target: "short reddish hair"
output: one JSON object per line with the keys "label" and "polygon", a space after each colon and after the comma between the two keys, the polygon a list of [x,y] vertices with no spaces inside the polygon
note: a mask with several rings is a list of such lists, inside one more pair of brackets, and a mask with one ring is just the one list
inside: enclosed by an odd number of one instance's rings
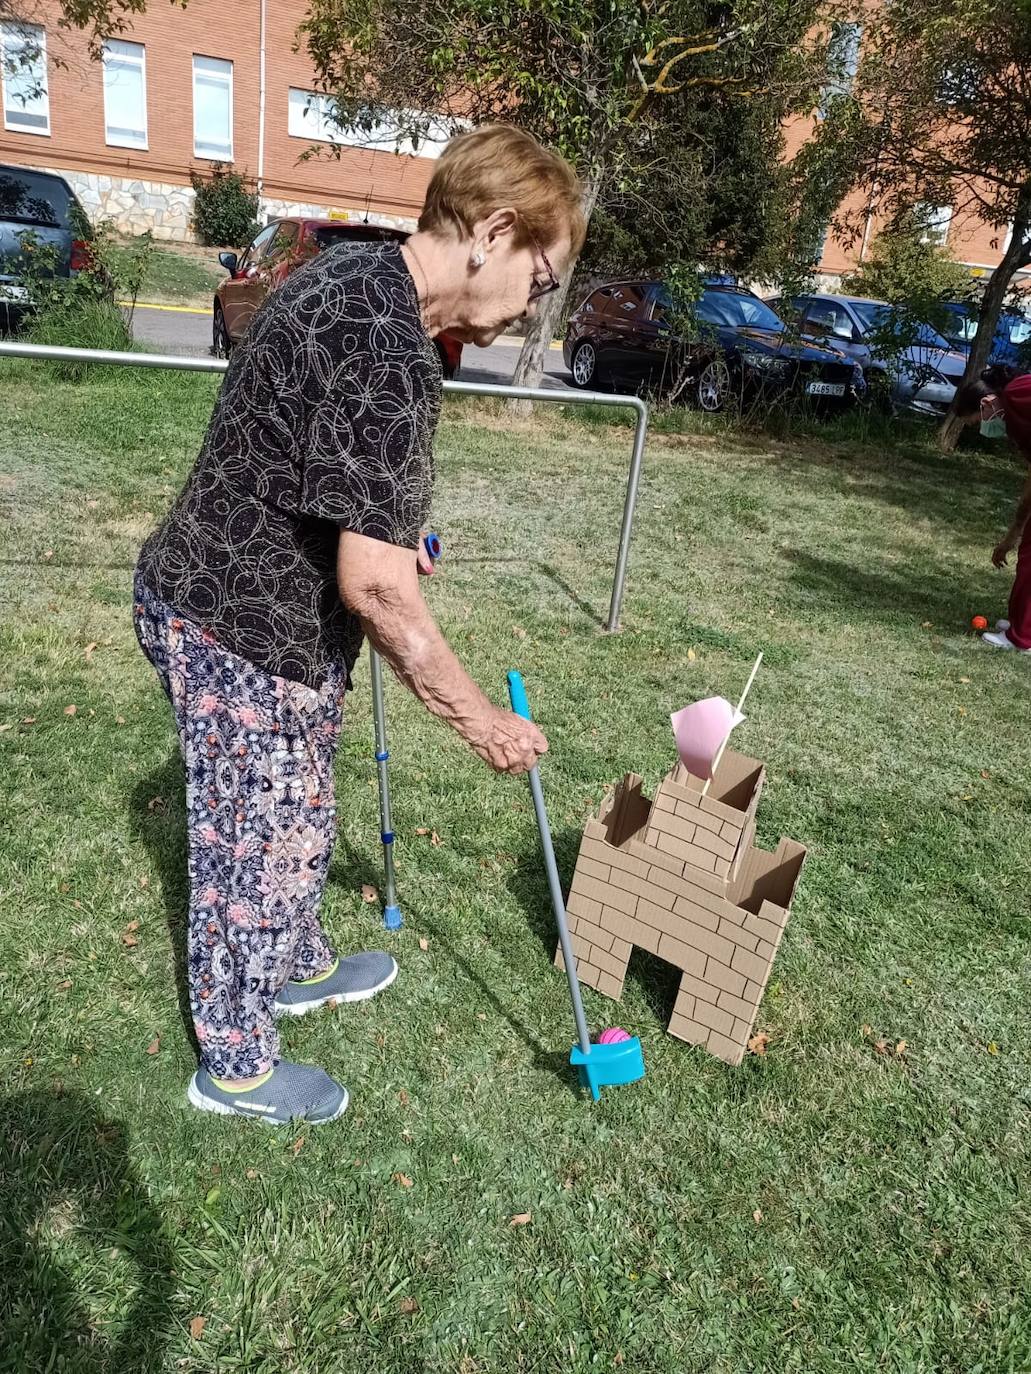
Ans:
{"label": "short reddish hair", "polygon": [[512,125],[489,125],[457,136],[450,142],[437,163],[418,224],[420,231],[432,232],[451,227],[468,235],[474,224],[504,206],[517,210],[520,221],[515,240],[520,247],[534,239],[543,247],[553,244],[567,231],[575,254],[580,251],[587,231],[581,204],[581,187],[575,172],[564,158],[541,145],[532,135]]}

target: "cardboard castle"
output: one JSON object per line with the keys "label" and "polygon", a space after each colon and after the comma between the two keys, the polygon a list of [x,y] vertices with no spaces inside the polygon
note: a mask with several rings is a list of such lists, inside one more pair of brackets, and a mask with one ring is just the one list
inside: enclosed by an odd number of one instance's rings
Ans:
{"label": "cardboard castle", "polygon": [[[668,1030],[671,1034],[706,1049],[731,1065],[741,1063],[787,919],[806,853],[805,847],[785,837],[772,854],[754,845],[756,811],[765,776],[763,764],[729,749],[724,750],[708,789],[679,762],[660,784],[652,801],[644,797],[641,777],[629,773],[586,825],[566,908],[580,981],[617,1000],[621,995],[631,949],[644,948],[683,971]],[[564,966],[560,949],[555,963]]]}

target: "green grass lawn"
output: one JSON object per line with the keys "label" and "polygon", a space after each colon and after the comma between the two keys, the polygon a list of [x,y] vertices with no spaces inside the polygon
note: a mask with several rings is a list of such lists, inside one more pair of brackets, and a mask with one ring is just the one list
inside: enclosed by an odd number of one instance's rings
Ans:
{"label": "green grass lawn", "polygon": [[217,264],[217,250],[186,250],[156,243],[150,251],[138,298],[141,303],[152,302],[210,308],[214,290],[226,276],[225,270]]}
{"label": "green grass lawn", "polygon": [[552,747],[543,771],[561,867],[569,878],[584,817],[628,768],[653,785],[673,760],[669,711],[713,691],[735,696],[759,647],[767,657],[736,745],[768,762],[759,840],[793,835],[811,854],[760,1016],[770,1049],[734,1070],[664,1035],[675,980],[653,961],[635,960],[621,1007],[585,993],[592,1024],[622,1023],[643,1038],[649,1076],[592,1106],[575,1091],[565,1060],[574,1037],[525,783],[495,778],[391,682],[389,703],[404,931],[387,937],[360,890],[381,872],[367,669],[361,664],[339,765],[340,837],[328,892],[327,925],[344,950],[386,942],[403,964],[399,982],[376,1002],[304,1019],[284,1031],[290,1057],[323,1065],[351,1087],[353,1105],[341,1124],[286,1134],[190,1111],[183,1093],[194,1064],[178,970],[185,904],[183,790],[169,710],[130,630],[130,576],[137,549],[191,463],[215,389],[211,378],[95,371],[78,387],[5,363],[0,576],[0,905],[0,1370],[360,1373],[631,1370],[636,1374],[819,1374],[848,1371],[1004,1374],[1031,1368],[1029,1165],[1031,774],[1028,661],[982,650],[965,630],[972,613],[1002,614],[1009,582],[987,562],[1020,485],[1014,460],[968,453],[943,460],[917,440],[874,449],[851,440],[769,439],[719,430],[657,436],[648,447],[622,635],[603,635],[630,434],[552,414],[513,427],[499,410],[451,407],[441,427],[436,525],[446,542],[445,572],[427,591],[456,650],[499,702],[507,668],[520,667]]}

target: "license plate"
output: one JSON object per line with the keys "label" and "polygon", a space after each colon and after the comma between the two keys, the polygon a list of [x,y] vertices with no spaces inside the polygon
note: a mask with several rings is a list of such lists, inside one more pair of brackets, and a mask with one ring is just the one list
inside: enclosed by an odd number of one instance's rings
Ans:
{"label": "license plate", "polygon": [[22,286],[11,284],[0,283],[0,300],[5,299],[15,301],[22,301],[28,299],[28,289]]}
{"label": "license plate", "polygon": [[807,384],[807,394],[812,395],[842,397],[845,393],[845,383],[834,383],[814,381]]}

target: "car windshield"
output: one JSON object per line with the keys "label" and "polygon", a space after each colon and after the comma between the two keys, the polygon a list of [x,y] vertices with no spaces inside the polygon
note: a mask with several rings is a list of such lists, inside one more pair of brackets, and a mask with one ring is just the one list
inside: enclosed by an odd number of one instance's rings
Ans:
{"label": "car windshield", "polygon": [[706,290],[697,305],[698,320],[724,327],[752,327],[777,332],[784,332],[785,324],[764,301],[749,294],[729,291]]}
{"label": "car windshield", "polygon": [[[702,294],[695,307],[696,319],[705,323],[729,328],[754,327],[776,332],[784,332],[785,324],[764,301],[748,293],[707,289]],[[656,314],[671,310],[672,298],[667,288],[659,287],[656,291]]]}
{"label": "car windshield", "polygon": [[[857,316],[864,334],[882,329],[891,322],[892,310],[888,304],[861,301],[852,303],[852,308]],[[914,342],[942,349],[949,350],[951,346],[948,340],[927,324],[919,324],[916,329]]]}
{"label": "car windshield", "polygon": [[407,236],[386,226],[342,224],[338,226],[321,226],[315,230],[314,238],[320,250],[344,242],[368,242],[401,241]]}
{"label": "car windshield", "polygon": [[60,228],[67,223],[70,203],[69,193],[62,183],[54,178],[32,172],[8,168],[0,170],[0,220]]}

